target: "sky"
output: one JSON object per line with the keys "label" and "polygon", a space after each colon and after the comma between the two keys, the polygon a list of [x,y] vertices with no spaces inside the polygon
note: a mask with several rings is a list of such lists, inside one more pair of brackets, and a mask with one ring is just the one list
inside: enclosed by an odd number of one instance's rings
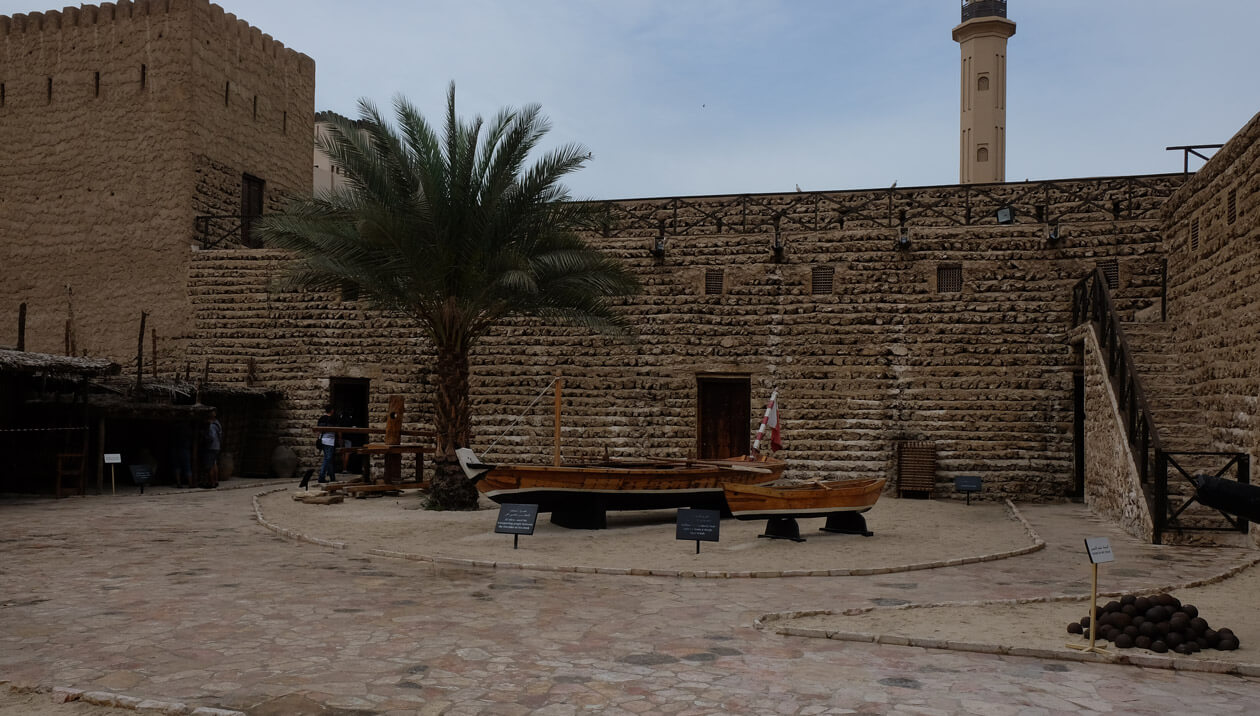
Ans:
{"label": "sky", "polygon": [[[459,114],[493,116],[500,107],[539,103],[552,122],[551,144],[579,142],[592,152],[592,161],[566,181],[575,198],[608,199],[691,195],[817,191],[958,183],[959,49],[950,32],[959,23],[961,0],[218,0],[217,4],[317,62],[316,108],[354,117],[361,97],[388,111],[395,96],[404,95],[432,119],[443,116],[447,84],[456,82]],[[1224,143],[1260,109],[1260,3],[1255,0],[1009,0],[1008,16],[1018,27],[1008,44],[1007,181],[1181,171],[1183,154],[1164,150],[1169,145]],[[61,6],[36,0],[0,0],[0,15]]]}

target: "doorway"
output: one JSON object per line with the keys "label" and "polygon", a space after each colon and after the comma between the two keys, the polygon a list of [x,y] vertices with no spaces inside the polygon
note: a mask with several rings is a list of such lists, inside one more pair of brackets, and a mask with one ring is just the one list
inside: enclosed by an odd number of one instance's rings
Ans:
{"label": "doorway", "polygon": [[253,234],[252,228],[254,220],[263,214],[264,206],[264,193],[265,181],[259,178],[246,174],[242,178],[241,225],[241,241],[244,246],[250,248],[256,248],[261,247],[261,243]]}
{"label": "doorway", "polygon": [[[370,379],[362,378],[331,378],[329,402],[332,405],[338,426],[368,428]],[[348,461],[341,466],[343,471],[359,474],[363,468],[359,455],[350,455]],[[350,434],[345,437],[353,448],[367,444],[367,434]]]}
{"label": "doorway", "polygon": [[749,376],[697,376],[698,399],[697,404],[697,432],[698,436],[697,455],[699,459],[725,458],[748,454],[750,448],[751,388]]}

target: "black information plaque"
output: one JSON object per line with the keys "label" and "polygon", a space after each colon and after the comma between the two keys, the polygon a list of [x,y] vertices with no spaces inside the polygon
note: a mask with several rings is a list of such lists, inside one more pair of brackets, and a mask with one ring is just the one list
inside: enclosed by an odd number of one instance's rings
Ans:
{"label": "black information plaque", "polygon": [[132,477],[133,483],[139,486],[142,495],[144,492],[144,487],[154,479],[154,474],[152,468],[146,464],[135,464],[128,466]]}
{"label": "black information plaque", "polygon": [[495,533],[519,535],[530,535],[534,533],[538,510],[538,504],[502,504],[496,522]]}
{"label": "black information plaque", "polygon": [[720,512],[716,510],[700,509],[679,509],[677,513],[676,526],[676,539],[718,542],[719,538]]}
{"label": "black information plaque", "polygon": [[955,490],[961,492],[980,492],[982,489],[982,478],[978,476],[959,476],[955,478]]}

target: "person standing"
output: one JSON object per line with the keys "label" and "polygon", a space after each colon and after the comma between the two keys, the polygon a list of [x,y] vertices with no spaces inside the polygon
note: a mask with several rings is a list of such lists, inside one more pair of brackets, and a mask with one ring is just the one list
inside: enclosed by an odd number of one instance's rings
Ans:
{"label": "person standing", "polygon": [[[322,452],[322,461],[317,482],[322,483],[336,481],[334,462],[334,457],[336,445],[336,432],[332,431],[320,432],[319,445]],[[317,427],[332,427],[337,425],[337,421],[334,415],[334,409],[332,405],[325,405],[323,414],[317,422]]]}
{"label": "person standing", "polygon": [[217,411],[211,410],[210,416],[205,435],[206,448],[203,461],[203,480],[201,484],[202,488],[216,488],[219,482],[218,465],[218,457],[222,446],[223,434],[223,429],[217,418]]}

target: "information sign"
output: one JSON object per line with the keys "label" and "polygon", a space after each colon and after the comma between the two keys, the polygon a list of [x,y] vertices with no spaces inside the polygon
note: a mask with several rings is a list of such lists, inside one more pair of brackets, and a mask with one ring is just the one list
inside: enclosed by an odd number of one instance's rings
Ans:
{"label": "information sign", "polygon": [[495,528],[495,533],[522,535],[530,535],[534,533],[538,511],[538,504],[503,504],[500,508]]}
{"label": "information sign", "polygon": [[678,509],[676,523],[676,540],[697,540],[697,553],[700,541],[719,541],[720,512],[716,510],[700,509]]}
{"label": "information sign", "polygon": [[1085,542],[1091,563],[1097,564],[1115,561],[1110,543],[1108,538],[1085,538]]}
{"label": "information sign", "polygon": [[104,464],[121,464],[121,454],[115,453],[105,453],[104,456]]}
{"label": "information sign", "polygon": [[955,478],[955,490],[961,492],[980,492],[982,489],[982,479],[978,476],[959,476]]}

